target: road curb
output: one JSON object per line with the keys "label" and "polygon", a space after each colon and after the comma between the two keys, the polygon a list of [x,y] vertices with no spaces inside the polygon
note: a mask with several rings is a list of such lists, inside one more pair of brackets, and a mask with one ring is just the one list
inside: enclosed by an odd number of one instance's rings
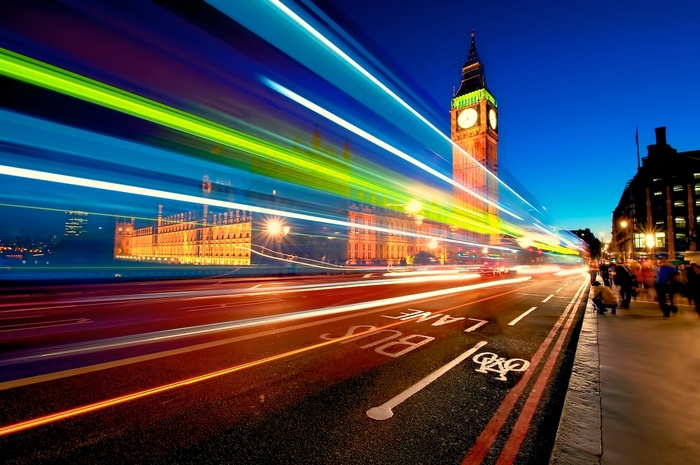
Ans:
{"label": "road curb", "polygon": [[552,453],[549,461],[549,465],[599,465],[602,453],[602,419],[600,389],[600,365],[597,320],[597,314],[589,298],[586,308],[573,365],[572,372]]}

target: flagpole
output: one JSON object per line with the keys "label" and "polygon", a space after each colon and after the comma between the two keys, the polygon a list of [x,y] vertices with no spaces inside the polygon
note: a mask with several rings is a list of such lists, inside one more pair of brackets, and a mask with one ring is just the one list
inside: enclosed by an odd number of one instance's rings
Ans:
{"label": "flagpole", "polygon": [[638,126],[636,126],[636,130],[635,137],[637,151],[638,169],[640,169],[640,152],[639,147],[638,130]]}

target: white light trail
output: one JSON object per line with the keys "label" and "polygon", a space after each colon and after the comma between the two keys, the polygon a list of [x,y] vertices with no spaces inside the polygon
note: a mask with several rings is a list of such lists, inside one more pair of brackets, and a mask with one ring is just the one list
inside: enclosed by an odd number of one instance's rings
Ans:
{"label": "white light trail", "polygon": [[298,15],[279,0],[270,0],[270,2],[338,56],[349,64],[389,96],[406,109],[452,146],[474,161],[485,173],[493,178],[512,193],[523,202],[534,210],[539,212],[540,211],[522,197],[493,173],[480,163],[477,162],[472,156],[443,133],[428,120],[358,63]]}
{"label": "white light trail", "polygon": [[[284,211],[244,204],[158,190],[109,182],[14,167],[0,164],[0,175],[4,175],[96,189],[178,201],[220,207],[228,209],[238,209],[252,212],[298,219],[325,224],[329,224],[351,228],[357,228],[357,224],[346,221],[291,212]],[[434,236],[368,225],[361,225],[363,229],[424,239],[434,239]],[[473,246],[479,244],[442,237],[440,241]],[[505,247],[490,246],[491,248],[509,250]]]}
{"label": "white light trail", "polygon": [[[105,350],[111,350],[135,345],[152,343],[181,338],[277,323],[294,321],[302,319],[335,315],[349,312],[412,302],[466,292],[489,287],[521,283],[532,278],[524,277],[505,280],[492,281],[414,294],[410,294],[397,297],[354,303],[332,307],[328,307],[278,315],[261,317],[167,330],[84,343],[66,348],[59,348],[51,352],[0,361],[0,365],[6,365],[23,361],[51,358]],[[424,283],[424,278],[415,278]]]}
{"label": "white light trail", "polygon": [[517,219],[522,220],[524,219],[487,198],[480,195],[449,177],[441,173],[422,162],[392,146],[380,139],[370,134],[358,127],[285,87],[262,76],[260,80],[274,90],[320,115],[339,125],[387,151],[407,161],[429,173],[437,178]]}

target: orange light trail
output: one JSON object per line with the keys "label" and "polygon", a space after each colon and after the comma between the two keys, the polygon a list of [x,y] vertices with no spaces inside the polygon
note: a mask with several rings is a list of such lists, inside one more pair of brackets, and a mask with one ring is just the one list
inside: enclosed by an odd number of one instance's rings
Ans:
{"label": "orange light trail", "polygon": [[4,436],[89,413],[95,411],[155,395],[160,393],[195,384],[237,372],[242,370],[296,355],[349,339],[379,331],[414,320],[414,319],[401,321],[360,333],[343,336],[336,339],[315,344],[232,367],[149,389],[102,401],[29,420],[5,426],[0,428],[0,436]]}

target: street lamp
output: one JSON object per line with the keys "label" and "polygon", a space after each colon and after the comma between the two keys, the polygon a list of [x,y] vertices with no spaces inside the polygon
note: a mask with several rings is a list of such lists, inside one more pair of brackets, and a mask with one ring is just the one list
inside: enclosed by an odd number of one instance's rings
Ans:
{"label": "street lamp", "polygon": [[628,224],[627,220],[623,219],[624,220],[621,220],[619,224],[623,231],[623,239],[622,243],[623,247],[622,254],[623,252],[623,261],[624,263],[627,259],[628,245],[627,228]]}
{"label": "street lamp", "polygon": [[646,234],[645,238],[646,242],[646,245],[653,257],[653,253],[655,246],[655,236],[652,234]]}
{"label": "street lamp", "polygon": [[290,231],[290,227],[286,225],[279,219],[274,218],[267,221],[265,227],[266,234],[271,238],[275,245],[276,252],[282,253],[282,240],[283,236],[287,236]]}

